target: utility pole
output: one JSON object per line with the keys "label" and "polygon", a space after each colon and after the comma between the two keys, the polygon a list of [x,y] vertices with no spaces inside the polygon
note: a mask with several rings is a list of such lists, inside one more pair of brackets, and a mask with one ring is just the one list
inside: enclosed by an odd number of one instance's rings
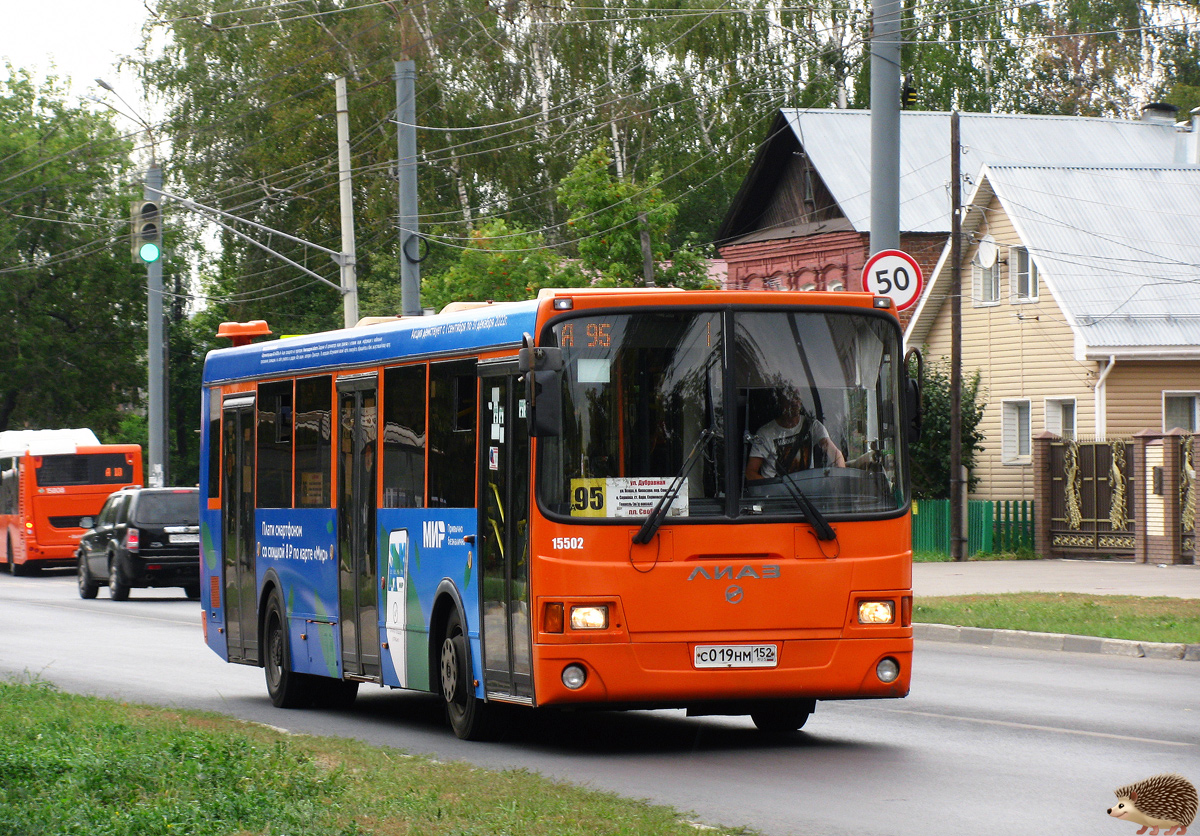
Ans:
{"label": "utility pole", "polygon": [[962,475],[962,442],[961,421],[962,375],[961,371],[962,337],[961,307],[962,289],[961,262],[962,228],[961,173],[960,169],[961,149],[959,126],[959,114],[957,110],[951,112],[951,182],[950,187],[952,204],[951,273],[950,299],[951,311],[950,427],[950,524],[951,556],[954,561],[966,560],[966,538],[964,534],[964,509],[965,487]]}
{"label": "utility pole", "polygon": [[349,328],[357,324],[359,316],[356,270],[356,252],[351,175],[351,163],[346,82],[345,77],[337,77],[335,81],[339,171],[342,247],[341,259],[335,259],[340,267],[344,314],[344,327]]}
{"label": "utility pole", "polygon": [[[146,262],[147,274],[148,384],[148,449],[147,453],[148,475],[147,484],[151,487],[162,487],[168,484],[165,417],[166,413],[166,388],[164,346],[162,256]],[[162,192],[162,171],[153,160],[145,175],[143,196],[145,201],[152,201],[161,208]]]}
{"label": "utility pole", "polygon": [[899,249],[899,196],[900,114],[901,0],[875,0],[872,13],[871,66],[871,181],[870,255],[889,249]]}
{"label": "utility pole", "polygon": [[394,67],[397,107],[397,144],[398,216],[402,310],[403,316],[420,316],[423,312],[420,300],[420,280],[419,227],[416,160],[417,156],[415,88],[415,61],[396,61]]}

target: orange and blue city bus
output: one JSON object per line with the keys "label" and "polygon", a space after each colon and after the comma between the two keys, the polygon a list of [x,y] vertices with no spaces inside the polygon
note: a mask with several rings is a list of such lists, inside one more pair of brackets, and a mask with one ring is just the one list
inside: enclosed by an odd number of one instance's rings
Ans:
{"label": "orange and blue city bus", "polygon": [[[202,378],[202,600],[206,642],[224,660],[264,667],[269,696],[278,707],[348,704],[362,682],[439,694],[455,734],[472,740],[493,733],[498,712],[525,708],[685,708],[691,714],[743,714],[771,733],[798,730],[821,700],[904,697],[909,690],[912,648],[911,530],[907,446],[919,421],[917,385],[907,379],[899,322],[888,299],[867,294],[597,289],[545,290],[529,302],[454,305],[438,315],[393,319],[325,333],[236,345],[209,353]],[[768,426],[789,402],[804,430],[783,441]]]}
{"label": "orange and blue city bus", "polygon": [[4,538],[3,561],[13,575],[31,575],[43,568],[74,566],[79,541],[93,523],[106,499],[116,490],[142,482],[141,446],[134,444],[100,444],[93,431],[86,429],[62,430],[21,430],[0,432],[0,530]]}

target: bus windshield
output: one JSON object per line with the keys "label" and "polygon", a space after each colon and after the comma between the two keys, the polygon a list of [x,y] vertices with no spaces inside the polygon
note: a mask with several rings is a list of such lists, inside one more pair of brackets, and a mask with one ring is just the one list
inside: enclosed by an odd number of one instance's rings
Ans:
{"label": "bus windshield", "polygon": [[539,491],[546,511],[578,520],[646,517],[669,490],[679,491],[665,512],[668,518],[806,517],[806,505],[833,519],[895,514],[908,503],[899,435],[901,368],[900,334],[893,320],[869,313],[761,310],[701,311],[684,309],[582,316],[557,321],[550,332],[563,354],[561,435],[541,439]]}

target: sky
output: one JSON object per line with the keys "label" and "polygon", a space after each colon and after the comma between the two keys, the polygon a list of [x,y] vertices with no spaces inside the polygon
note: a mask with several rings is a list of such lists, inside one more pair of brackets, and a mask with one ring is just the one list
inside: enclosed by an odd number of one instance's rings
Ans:
{"label": "sky", "polygon": [[93,81],[97,77],[103,78],[129,102],[136,104],[142,99],[137,82],[129,73],[120,74],[114,69],[121,55],[133,55],[141,43],[141,27],[149,15],[142,0],[0,0],[0,77],[7,77],[4,62],[33,71],[40,78],[51,72],[61,77],[70,76],[72,98],[104,94]]}

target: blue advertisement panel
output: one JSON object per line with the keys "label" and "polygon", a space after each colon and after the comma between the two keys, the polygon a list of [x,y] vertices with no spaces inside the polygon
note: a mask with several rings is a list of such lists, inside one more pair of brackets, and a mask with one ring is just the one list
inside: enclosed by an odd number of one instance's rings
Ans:
{"label": "blue advertisement panel", "polygon": [[500,303],[499,304],[446,315],[399,320],[394,323],[274,340],[210,352],[206,359],[203,377],[205,384],[249,377],[279,375],[329,367],[374,365],[401,358],[478,350],[494,346],[520,344],[523,334],[535,331],[537,302]]}
{"label": "blue advertisement panel", "polygon": [[339,650],[337,548],[336,512],[332,509],[258,509],[255,516],[256,564],[257,589],[261,590],[269,573],[278,579],[288,620],[293,670],[333,677],[341,676],[341,658]]}
{"label": "blue advertisement panel", "polygon": [[385,580],[385,597],[381,604],[381,643],[387,646],[382,656],[384,683],[419,690],[433,690],[429,665],[429,638],[434,598],[443,581],[448,581],[457,591],[463,610],[474,669],[474,679],[482,683],[479,616],[480,604],[477,559],[475,544],[477,514],[475,509],[378,509],[378,552],[381,562],[380,577]]}

